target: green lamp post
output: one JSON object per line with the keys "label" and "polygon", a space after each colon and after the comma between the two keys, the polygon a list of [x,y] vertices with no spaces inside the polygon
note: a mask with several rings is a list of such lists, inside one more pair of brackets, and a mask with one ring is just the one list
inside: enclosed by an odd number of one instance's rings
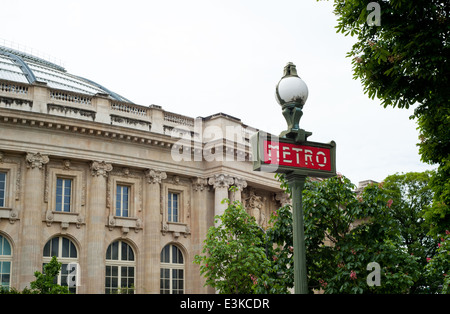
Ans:
{"label": "green lamp post", "polygon": [[[280,138],[290,138],[297,142],[305,142],[312,133],[301,129],[299,125],[303,112],[303,108],[308,96],[308,88],[302,79],[298,76],[296,66],[290,62],[285,67],[283,76],[277,85],[276,90],[276,99],[282,108],[282,113],[287,123],[288,129],[280,134]],[[306,251],[304,235],[304,228],[302,198],[302,194],[306,178],[306,175],[295,173],[297,172],[286,173],[286,178],[290,189],[292,198],[293,220],[294,274],[294,289],[296,294],[308,294],[306,263]]]}
{"label": "green lamp post", "polygon": [[333,140],[328,144],[307,141],[307,138],[313,134],[300,128],[300,119],[303,114],[303,108],[308,96],[308,87],[298,75],[294,63],[288,63],[284,69],[284,74],[276,87],[276,100],[281,105],[282,113],[286,120],[288,128],[277,137],[263,132],[258,132],[251,139],[254,160],[253,167],[255,171],[263,171],[284,173],[291,191],[293,216],[294,276],[294,293],[303,294],[308,294],[306,259],[306,249],[305,245],[302,194],[306,178],[310,176],[317,177],[330,177],[336,175],[336,144]]}

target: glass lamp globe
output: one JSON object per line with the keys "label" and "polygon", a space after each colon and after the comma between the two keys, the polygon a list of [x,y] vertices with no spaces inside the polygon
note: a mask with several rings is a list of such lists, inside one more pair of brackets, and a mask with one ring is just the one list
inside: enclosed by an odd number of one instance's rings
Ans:
{"label": "glass lamp globe", "polygon": [[284,70],[284,75],[281,79],[277,85],[276,90],[276,99],[278,103],[282,106],[287,105],[296,105],[302,108],[306,101],[308,97],[308,90],[307,86],[303,80],[297,75],[296,66],[292,63],[288,63]]}

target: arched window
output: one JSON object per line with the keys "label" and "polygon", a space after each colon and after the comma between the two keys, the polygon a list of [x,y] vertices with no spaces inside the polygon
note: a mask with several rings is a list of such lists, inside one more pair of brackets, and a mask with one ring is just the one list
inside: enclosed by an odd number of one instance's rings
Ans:
{"label": "arched window", "polygon": [[[43,260],[44,266],[51,261],[52,256],[56,256],[58,262],[62,263],[61,271],[56,279],[56,283],[62,286],[68,286],[70,292],[75,293],[77,288],[76,283],[76,279],[78,268],[78,258],[77,250],[75,244],[69,239],[65,237],[59,236],[51,239],[45,244],[43,252]],[[68,282],[68,278],[70,275],[70,282]]]}
{"label": "arched window", "polygon": [[184,294],[184,260],[183,255],[180,249],[174,245],[170,244],[165,246],[161,252],[160,284],[160,294]]}
{"label": "arched window", "polygon": [[125,294],[133,294],[135,289],[134,283],[135,279],[135,259],[133,250],[126,242],[120,241],[115,241],[109,245],[106,254],[106,266],[105,289],[106,294],[120,293]]}
{"label": "arched window", "polygon": [[12,260],[12,251],[11,246],[9,242],[4,236],[0,235],[0,289],[9,289],[10,287],[11,268]]}

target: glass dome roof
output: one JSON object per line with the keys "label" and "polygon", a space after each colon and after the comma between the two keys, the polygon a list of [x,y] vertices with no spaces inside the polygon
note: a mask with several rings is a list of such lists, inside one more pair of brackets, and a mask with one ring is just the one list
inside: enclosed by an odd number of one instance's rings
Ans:
{"label": "glass dome roof", "polygon": [[118,101],[132,103],[127,99],[90,80],[74,75],[68,73],[64,67],[35,56],[8,47],[0,46],[0,80],[6,80],[15,82],[32,84],[37,81],[46,83],[48,87],[56,89],[64,90],[83,94],[94,95],[98,93],[107,94],[113,99]]}

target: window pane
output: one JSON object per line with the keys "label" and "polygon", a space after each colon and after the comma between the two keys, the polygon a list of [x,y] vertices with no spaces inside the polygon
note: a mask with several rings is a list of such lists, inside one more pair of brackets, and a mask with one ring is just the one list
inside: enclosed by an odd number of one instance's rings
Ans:
{"label": "window pane", "polygon": [[59,257],[58,253],[59,245],[59,239],[58,237],[51,239],[51,252],[50,256],[52,257],[54,256]]}
{"label": "window pane", "polygon": [[172,246],[172,263],[178,263],[178,248],[176,246]]}
{"label": "window pane", "polygon": [[181,251],[181,250],[178,249],[178,263],[182,264],[184,263],[183,259],[183,255]]}
{"label": "window pane", "polygon": [[118,275],[118,266],[112,266],[111,269],[111,276],[113,277],[117,277]]}
{"label": "window pane", "polygon": [[161,262],[164,263],[170,263],[170,245],[166,245],[163,249],[161,253]]}
{"label": "window pane", "polygon": [[128,198],[130,187],[127,186],[117,185],[116,192],[116,216],[127,217],[128,217],[129,201],[129,196]]}
{"label": "window pane", "polygon": [[1,269],[1,273],[4,274],[8,274],[10,273],[11,263],[11,262],[4,261],[3,263],[2,261]]}
{"label": "window pane", "polygon": [[134,261],[134,253],[131,247],[132,246],[128,246],[128,261]]}
{"label": "window pane", "polygon": [[50,251],[51,241],[48,241],[44,247],[43,256],[48,257],[50,257]]}
{"label": "window pane", "polygon": [[121,258],[121,260],[125,260],[124,261],[128,260],[128,249],[127,251],[128,245],[124,242],[122,242],[121,249],[122,250],[121,255],[122,253]]}
{"label": "window pane", "polygon": [[183,264],[183,256],[181,250],[177,249],[179,248],[175,246],[172,246],[172,263],[177,264]]}
{"label": "window pane", "polygon": [[114,260],[118,260],[118,250],[119,242],[117,241],[113,243],[112,244],[112,254],[111,259]]}
{"label": "window pane", "polygon": [[63,184],[63,180],[61,178],[57,178],[56,193],[58,195],[62,195]]}
{"label": "window pane", "polygon": [[75,247],[75,246],[71,240],[70,243],[70,258],[77,258],[77,251]]}
{"label": "window pane", "polygon": [[5,206],[5,202],[6,178],[6,173],[0,172],[0,207],[4,207]]}
{"label": "window pane", "polygon": [[62,238],[62,253],[61,257],[65,258],[69,257],[69,253],[70,241],[66,238]]}

